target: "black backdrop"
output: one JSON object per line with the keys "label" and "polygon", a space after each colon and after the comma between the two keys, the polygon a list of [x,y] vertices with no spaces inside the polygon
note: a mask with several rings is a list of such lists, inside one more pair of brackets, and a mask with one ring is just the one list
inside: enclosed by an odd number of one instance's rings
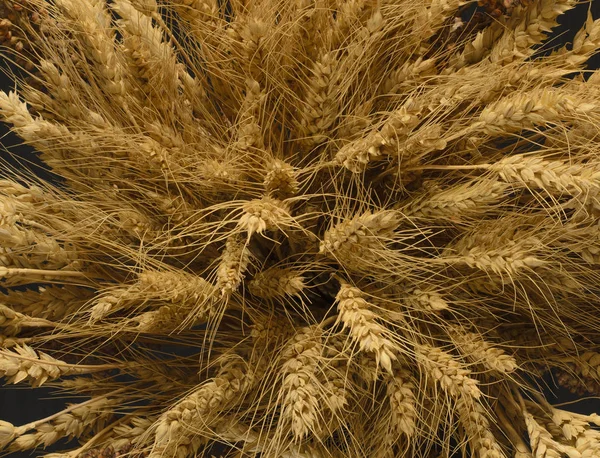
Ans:
{"label": "black backdrop", "polygon": [[[16,425],[21,425],[50,415],[64,408],[65,400],[52,397],[52,390],[45,388],[32,390],[25,386],[0,386],[0,419],[11,422]],[[44,179],[52,179],[52,175],[45,168],[32,149],[20,143],[19,139],[9,132],[8,126],[0,122],[0,177],[7,168],[27,169]],[[552,47],[559,46],[570,43],[576,33],[584,23],[590,6],[594,20],[600,18],[600,0],[594,0],[590,3],[583,3],[561,16],[559,23],[547,41],[548,45]],[[555,403],[566,403],[574,400],[575,396],[562,389],[556,388],[550,376],[547,381],[550,388],[547,393],[548,398]],[[579,401],[565,408],[583,413],[600,412],[600,399],[593,399],[588,398]],[[17,458],[39,456],[60,449],[64,442],[59,443],[44,450],[9,454],[9,458]],[[7,91],[13,89],[14,84],[0,71],[0,89]],[[600,54],[591,59],[588,65],[590,69],[600,69]],[[0,70],[6,69],[5,58],[0,48]],[[77,447],[74,441],[70,446]]]}

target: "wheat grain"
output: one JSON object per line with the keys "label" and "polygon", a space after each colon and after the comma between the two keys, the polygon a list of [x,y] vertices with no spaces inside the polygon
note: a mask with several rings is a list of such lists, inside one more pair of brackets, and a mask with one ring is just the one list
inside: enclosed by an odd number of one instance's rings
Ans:
{"label": "wheat grain", "polygon": [[216,272],[217,277],[216,288],[220,291],[222,295],[229,295],[238,289],[241,284],[244,277],[245,273],[249,266],[251,259],[247,245],[241,237],[237,236],[232,236],[228,238]]}
{"label": "wheat grain", "polygon": [[414,105],[412,99],[403,104],[403,106],[390,114],[380,129],[374,129],[364,137],[351,142],[342,147],[336,154],[334,159],[336,163],[342,165],[350,171],[354,173],[362,173],[372,161],[380,160],[387,155],[396,153],[397,145],[408,139],[413,129],[419,124],[420,107]]}
{"label": "wheat grain", "polygon": [[582,102],[565,93],[558,91],[553,88],[544,88],[534,90],[526,94],[519,94],[506,97],[485,107],[479,115],[479,123],[473,124],[478,129],[482,129],[484,133],[491,135],[501,135],[508,132],[517,132],[523,129],[530,129],[537,125],[545,126],[575,110],[588,111],[594,108],[595,104]]}
{"label": "wheat grain", "polygon": [[[13,125],[15,130],[24,140],[41,149],[47,151],[49,146],[53,146],[58,142],[73,138],[67,128],[63,126],[53,124],[41,118],[34,119],[28,112],[26,104],[20,101],[16,93],[11,91],[8,95],[4,92],[0,91],[0,119]],[[51,162],[54,159],[67,158],[60,149],[53,149],[51,154],[46,155],[47,160]]]}
{"label": "wheat grain", "polygon": [[272,267],[255,275],[253,279],[248,284],[249,291],[258,297],[265,299],[270,299],[287,296],[297,296],[305,289],[305,280],[300,273],[292,269]]}
{"label": "wheat grain", "polygon": [[543,246],[543,241],[538,234],[532,233],[525,230],[518,230],[516,226],[496,224],[485,229],[481,227],[479,233],[464,237],[447,247],[449,253],[456,253],[458,258],[447,258],[450,263],[466,264],[470,267],[493,273],[502,277],[508,275],[514,277],[523,271],[536,269],[545,266],[547,262],[536,255]]}
{"label": "wheat grain", "polygon": [[416,417],[417,413],[415,403],[415,395],[414,391],[415,387],[411,380],[411,376],[408,370],[405,369],[398,371],[393,375],[387,378],[387,383],[386,392],[389,399],[391,410],[391,425],[395,436],[399,436],[403,434],[410,439],[414,435],[416,426]]}
{"label": "wheat grain", "polygon": [[457,409],[460,422],[464,429],[473,454],[477,453],[482,458],[507,458],[496,439],[490,427],[490,423],[480,402],[474,401],[471,397],[463,395],[457,399]]}
{"label": "wheat grain", "polygon": [[578,31],[573,39],[572,47],[568,50],[566,45],[554,51],[551,55],[563,58],[565,63],[575,70],[581,69],[593,53],[597,50],[600,45],[600,23],[598,20],[594,21],[591,12],[588,11],[587,19],[583,27]]}
{"label": "wheat grain", "polygon": [[110,25],[110,17],[103,2],[86,0],[81,1],[67,0],[59,0],[56,4],[67,20],[70,28],[78,32],[77,37],[81,42],[80,48],[89,60],[95,64],[96,76],[105,94],[118,98],[124,96],[126,88],[123,75],[125,71],[120,58],[115,48],[114,33]]}
{"label": "wheat grain", "polygon": [[478,381],[470,376],[471,371],[465,367],[450,354],[437,347],[426,345],[415,345],[416,360],[419,364],[441,387],[445,391],[453,397],[467,396],[478,400],[481,396],[481,392],[478,386]]}
{"label": "wheat grain", "polygon": [[545,33],[557,24],[555,20],[561,14],[575,6],[575,2],[568,0],[541,0],[532,3],[529,9],[522,11],[522,14],[512,18],[515,22],[521,17],[520,21],[504,32],[504,34],[492,49],[490,56],[491,61],[509,62],[516,58],[521,58],[532,55],[534,51],[533,46],[542,42],[546,35]]}
{"label": "wheat grain", "polygon": [[514,357],[505,354],[503,350],[494,347],[480,336],[474,333],[467,331],[456,325],[449,328],[449,335],[462,353],[474,362],[481,364],[494,371],[505,373],[510,373],[515,371],[518,366]]}
{"label": "wheat grain", "polygon": [[238,226],[247,232],[249,236],[255,233],[261,234],[267,230],[282,230],[292,224],[292,218],[289,212],[289,207],[287,203],[271,197],[264,197],[261,199],[257,199],[244,203],[243,208],[244,213],[239,220]]}
{"label": "wheat grain", "polygon": [[295,441],[300,441],[317,429],[319,417],[319,401],[318,397],[319,385],[316,375],[318,360],[321,356],[322,350],[321,336],[318,328],[303,328],[294,335],[289,344],[283,351],[282,356],[284,360],[280,370],[280,375],[283,379],[280,390],[282,417],[281,421],[290,425],[292,435]]}
{"label": "wheat grain", "polygon": [[391,239],[394,235],[394,231],[398,226],[400,222],[400,217],[399,213],[393,211],[386,210],[373,213],[369,211],[356,215],[350,219],[343,221],[329,229],[325,234],[319,248],[319,252],[334,255],[337,253],[352,253],[359,257],[367,254],[370,249],[376,249],[380,247],[385,243],[386,239]]}
{"label": "wheat grain", "polygon": [[[340,335],[333,335],[331,338],[327,338],[323,346],[323,356],[329,359],[324,370],[325,373],[324,378],[321,382],[326,392],[325,401],[329,410],[332,414],[331,422],[335,425],[339,424],[338,414],[347,406],[350,392],[349,382],[346,377],[347,367],[350,362],[349,356],[346,350],[346,341],[344,336]],[[328,429],[332,431],[336,427],[329,426]]]}
{"label": "wheat grain", "polygon": [[46,182],[6,166],[0,184],[0,362],[6,382],[56,386],[62,394],[91,397],[91,401],[20,428],[0,421],[0,446],[21,452],[75,434],[81,442],[59,458],[133,456],[183,458],[204,455],[223,445],[224,456],[273,457],[451,456],[469,454],[483,458],[561,456],[592,458],[600,453],[597,416],[580,416],[553,408],[538,387],[551,370],[562,384],[596,393],[600,384],[597,330],[597,219],[600,209],[597,174],[598,76],[583,67],[598,45],[598,23],[591,16],[570,45],[549,53],[534,50],[572,0],[484,1],[475,12],[460,0],[397,1],[353,0],[117,0],[0,0],[0,42],[11,48],[8,65],[28,66],[12,73],[17,92],[0,93],[0,117],[59,175]]}
{"label": "wheat grain", "polygon": [[[527,412],[524,412],[524,417],[527,428],[528,435],[531,442],[532,450],[536,458],[561,458],[567,450],[571,451],[572,447],[563,446],[554,440],[549,432],[535,420],[534,416]],[[570,456],[579,456],[575,449],[576,454]]]}
{"label": "wheat grain", "polygon": [[21,431],[35,428],[35,432],[26,434],[20,433],[10,444],[8,448],[12,452],[31,449],[41,446],[46,447],[65,437],[72,438],[81,436],[95,426],[96,427],[112,415],[112,409],[121,399],[117,397],[110,398],[101,396],[79,404],[72,405],[64,411],[54,415],[50,421],[37,422],[21,427]]}
{"label": "wheat grain", "polygon": [[164,99],[176,100],[178,83],[176,58],[170,44],[165,42],[159,29],[153,26],[151,18],[142,12],[135,9],[131,2],[127,0],[120,0],[113,3],[111,7],[121,18],[118,22],[124,38],[123,44],[128,66],[126,73],[138,87],[134,94],[139,97],[143,105],[147,105],[159,110],[167,107],[163,104]]}
{"label": "wheat grain", "polygon": [[266,95],[261,89],[259,82],[254,79],[248,79],[246,82],[246,92],[240,110],[240,117],[237,122],[236,131],[236,139],[234,147],[243,151],[254,150],[261,150],[264,146],[263,134],[259,123],[262,107],[265,103]]}
{"label": "wheat grain", "polygon": [[17,312],[10,308],[0,303],[0,326],[2,326],[4,335],[7,336],[13,336],[18,335],[23,328],[49,327],[53,327],[54,323],[43,319],[35,318]]}
{"label": "wheat grain", "polygon": [[92,298],[92,293],[89,289],[79,288],[75,286],[67,285],[59,286],[41,286],[36,289],[18,292],[10,290],[0,296],[0,302],[10,304],[11,308],[17,312],[34,317],[54,321],[59,321],[80,309],[86,300]]}
{"label": "wheat grain", "polygon": [[27,345],[17,346],[12,351],[6,350],[0,352],[0,361],[2,361],[0,372],[1,376],[7,378],[7,382],[15,384],[25,381],[29,383],[33,386],[40,386],[48,380],[53,380],[66,375],[82,374],[105,370],[111,367],[101,366],[96,367],[92,366],[85,367],[66,363],[58,360],[47,354],[42,352],[37,352],[31,347]]}
{"label": "wheat grain", "polygon": [[328,140],[327,133],[336,120],[336,116],[339,110],[338,89],[336,85],[337,80],[340,76],[339,71],[336,67],[338,63],[334,52],[327,52],[321,56],[314,62],[309,86],[306,91],[305,100],[305,104],[300,114],[300,123],[303,134],[303,140],[307,142],[311,145],[317,145]]}
{"label": "wheat grain", "polygon": [[435,59],[424,59],[421,55],[413,61],[407,61],[400,67],[391,73],[385,80],[383,84],[383,91],[386,93],[399,93],[408,88],[415,87],[424,78],[438,74],[435,65]]}
{"label": "wheat grain", "polygon": [[434,290],[416,288],[412,289],[409,288],[406,295],[403,295],[403,299],[406,304],[413,307],[417,310],[429,312],[436,312],[450,308],[449,307],[448,303],[441,294]]}
{"label": "wheat grain", "polygon": [[[218,418],[218,414],[234,405],[244,393],[253,384],[253,373],[245,361],[238,356],[224,361],[221,368],[214,378],[201,385],[170,409],[163,413],[155,425],[154,440],[154,447],[150,456],[163,456],[168,454],[179,446],[188,444],[201,445],[192,441],[192,437],[199,436],[202,430],[211,426]],[[194,451],[193,450],[186,450],[187,454]]]}
{"label": "wheat grain", "polygon": [[597,195],[600,185],[600,172],[596,171],[594,167],[566,164],[560,161],[545,160],[540,156],[512,155],[486,167],[497,173],[503,181],[512,184],[522,184],[533,189],[541,189],[550,194],[558,196],[565,194],[574,195]]}
{"label": "wheat grain", "polygon": [[298,193],[299,189],[299,184],[297,178],[297,173],[294,167],[287,163],[278,159],[274,159],[273,161],[269,162],[266,168],[266,174],[263,184],[266,192],[269,195],[280,199],[290,197]]}
{"label": "wheat grain", "polygon": [[16,430],[13,424],[5,421],[0,421],[0,450],[2,450],[13,440],[16,435]]}
{"label": "wheat grain", "polygon": [[388,338],[389,332],[385,327],[376,321],[377,314],[370,310],[371,306],[364,298],[364,294],[359,289],[348,284],[343,283],[335,298],[338,303],[338,320],[343,324],[344,328],[349,328],[350,335],[356,343],[361,351],[374,354],[377,366],[380,366],[389,373],[393,372],[392,364],[397,358],[395,346],[393,342]]}
{"label": "wheat grain", "polygon": [[92,322],[103,319],[108,315],[120,310],[130,308],[145,301],[154,301],[167,302],[176,305],[181,313],[201,310],[200,314],[211,315],[211,305],[210,301],[214,296],[214,288],[202,278],[180,272],[164,272],[147,270],[139,274],[137,282],[128,287],[108,290],[107,294],[98,299],[90,309],[91,313],[90,318]]}
{"label": "wheat grain", "polygon": [[49,269],[60,269],[64,268],[77,269],[83,267],[83,263],[78,260],[79,256],[73,248],[67,249],[59,244],[56,239],[34,230],[27,229],[17,224],[0,226],[0,242],[2,246],[0,250],[0,265],[7,267]]}
{"label": "wheat grain", "polygon": [[438,220],[442,219],[455,221],[463,218],[476,217],[480,214],[489,212],[493,207],[499,203],[506,194],[507,186],[503,183],[492,181],[482,181],[478,180],[440,190],[434,189],[432,192],[414,200],[408,208],[399,208],[404,215]]}

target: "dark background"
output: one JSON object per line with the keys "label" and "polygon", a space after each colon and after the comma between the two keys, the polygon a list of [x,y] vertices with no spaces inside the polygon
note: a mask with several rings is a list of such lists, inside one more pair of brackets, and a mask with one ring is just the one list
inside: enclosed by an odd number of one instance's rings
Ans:
{"label": "dark background", "polygon": [[[45,388],[40,388],[33,390],[26,386],[0,386],[0,419],[11,422],[16,425],[21,425],[50,415],[64,408],[65,399],[52,398],[52,390]],[[27,169],[44,179],[51,179],[51,176],[31,148],[21,144],[19,139],[8,131],[8,126],[0,122],[0,177],[8,167],[22,170]],[[554,30],[544,46],[548,49],[570,43],[576,33],[584,23],[590,4],[586,2],[580,4],[560,17],[559,25]],[[565,408],[583,413],[600,412],[600,399],[583,399]],[[573,401],[576,397],[562,389],[554,388],[554,384],[549,376],[547,383],[552,389],[546,393],[550,401],[554,403],[563,403]],[[33,452],[15,453],[8,456],[12,458],[16,458],[41,455],[56,450],[57,446]],[[14,88],[14,84],[0,71],[0,89],[7,91]],[[600,0],[592,0],[591,5],[592,14],[594,19],[600,18]],[[588,67],[593,70],[600,68],[600,54],[590,59]],[[0,70],[4,69],[6,64],[5,59],[0,48]],[[74,441],[72,447],[78,446]]]}

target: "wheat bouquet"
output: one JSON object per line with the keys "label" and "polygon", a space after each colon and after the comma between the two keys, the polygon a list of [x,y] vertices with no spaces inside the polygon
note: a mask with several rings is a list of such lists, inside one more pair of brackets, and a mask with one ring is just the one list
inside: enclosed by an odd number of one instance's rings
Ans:
{"label": "wheat bouquet", "polygon": [[198,456],[318,458],[359,457],[593,458],[600,456],[600,416],[577,414],[551,404],[543,394],[548,379],[581,395],[600,393],[600,73],[585,72],[587,59],[600,47],[600,23],[590,16],[571,45],[540,53],[539,45],[575,0],[533,0],[528,3],[450,0],[1,0],[3,51],[19,66],[15,92],[0,92],[0,119],[37,150],[58,179],[51,183],[8,170],[0,184],[0,373],[4,382],[55,387],[60,393],[81,399],[53,415],[21,426],[0,421],[0,450],[11,452],[42,448],[67,438],[78,438],[52,457],[115,457],[182,458]]}

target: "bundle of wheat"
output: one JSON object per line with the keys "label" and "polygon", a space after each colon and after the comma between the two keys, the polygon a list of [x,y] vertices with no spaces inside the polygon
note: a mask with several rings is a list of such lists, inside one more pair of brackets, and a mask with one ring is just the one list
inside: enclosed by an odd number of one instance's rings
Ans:
{"label": "bundle of wheat", "polygon": [[14,92],[0,92],[0,118],[37,151],[60,180],[53,184],[14,172],[0,181],[0,373],[6,382],[56,387],[60,393],[88,397],[51,416],[22,426],[0,421],[0,450],[19,451],[44,447],[71,436],[81,442],[52,458],[133,456],[183,458],[220,453],[233,457],[550,457],[591,458],[600,455],[600,417],[560,410],[543,396],[542,381],[549,373],[574,392],[600,394],[600,141],[600,73],[587,73],[586,62],[600,47],[600,22],[589,18],[570,46],[535,54],[560,15],[576,5],[575,0],[485,1],[474,12],[469,0],[0,0],[0,37],[21,67]]}

